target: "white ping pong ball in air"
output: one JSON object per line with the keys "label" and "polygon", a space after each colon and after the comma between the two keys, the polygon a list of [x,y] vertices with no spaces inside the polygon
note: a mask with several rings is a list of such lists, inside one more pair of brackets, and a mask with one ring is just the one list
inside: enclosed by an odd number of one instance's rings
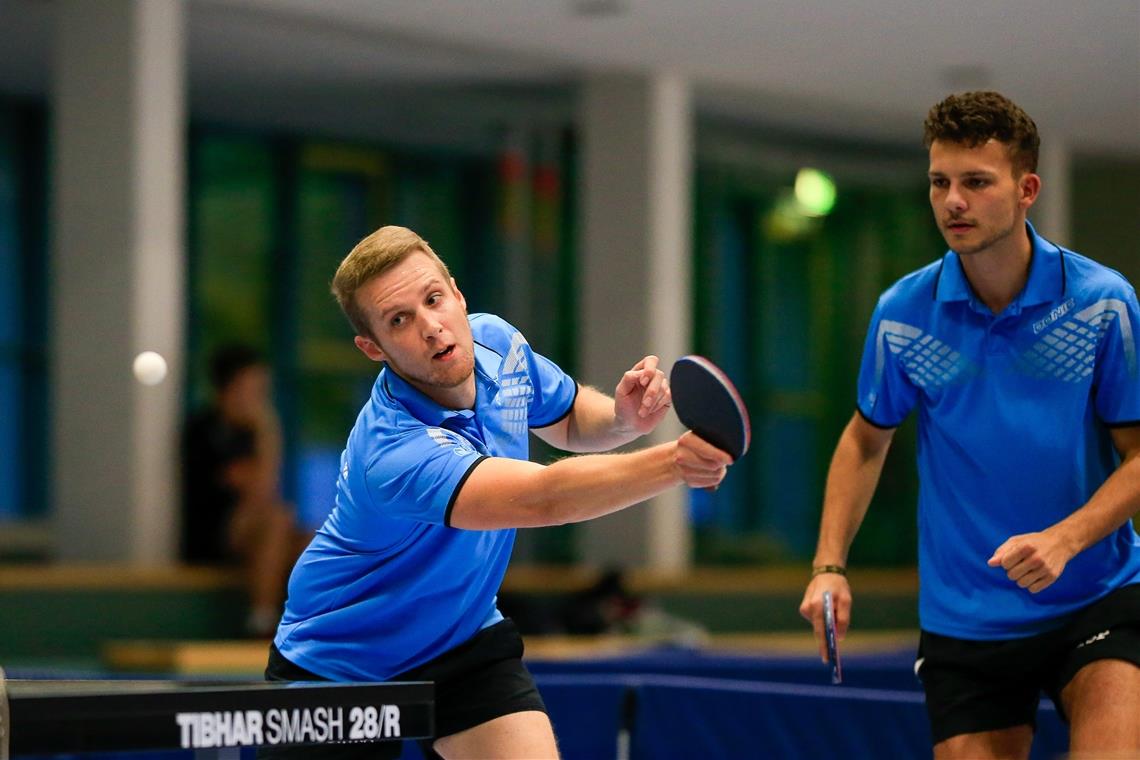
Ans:
{"label": "white ping pong ball in air", "polygon": [[167,364],[165,360],[159,353],[152,351],[143,351],[136,356],[133,363],[133,374],[140,383],[150,386],[157,385],[163,381],[167,373]]}

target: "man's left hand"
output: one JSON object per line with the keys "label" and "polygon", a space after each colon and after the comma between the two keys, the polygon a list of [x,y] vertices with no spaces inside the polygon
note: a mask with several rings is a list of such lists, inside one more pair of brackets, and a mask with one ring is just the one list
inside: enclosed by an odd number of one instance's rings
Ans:
{"label": "man's left hand", "polygon": [[643,435],[653,430],[665,415],[671,405],[671,393],[666,376],[658,367],[659,360],[657,356],[650,355],[642,359],[624,374],[615,391],[614,411],[616,423],[619,429]]}
{"label": "man's left hand", "polygon": [[988,562],[989,567],[1001,567],[1006,570],[1007,576],[1021,587],[1035,594],[1053,584],[1060,576],[1073,553],[1060,537],[1047,530],[1042,532],[1014,535],[998,547]]}

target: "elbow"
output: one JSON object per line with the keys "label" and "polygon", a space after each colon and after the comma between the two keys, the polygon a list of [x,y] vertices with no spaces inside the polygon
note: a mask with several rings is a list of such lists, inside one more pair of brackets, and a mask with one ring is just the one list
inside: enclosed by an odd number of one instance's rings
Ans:
{"label": "elbow", "polygon": [[528,517],[529,527],[554,527],[573,523],[578,521],[572,513],[571,504],[561,497],[560,478],[557,468],[546,467],[536,473],[534,482],[529,490],[530,496],[529,503],[522,510]]}

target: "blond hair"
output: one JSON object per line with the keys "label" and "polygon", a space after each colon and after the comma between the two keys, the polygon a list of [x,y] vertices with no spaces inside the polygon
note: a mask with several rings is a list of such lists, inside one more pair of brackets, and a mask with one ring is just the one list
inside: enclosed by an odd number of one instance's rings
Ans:
{"label": "blond hair", "polygon": [[408,228],[397,226],[383,226],[360,241],[349,253],[338,267],[331,285],[331,291],[348,320],[359,335],[373,337],[366,313],[355,297],[357,291],[370,280],[386,272],[412,254],[418,252],[424,253],[436,263],[447,280],[451,278],[448,268],[424,239]]}

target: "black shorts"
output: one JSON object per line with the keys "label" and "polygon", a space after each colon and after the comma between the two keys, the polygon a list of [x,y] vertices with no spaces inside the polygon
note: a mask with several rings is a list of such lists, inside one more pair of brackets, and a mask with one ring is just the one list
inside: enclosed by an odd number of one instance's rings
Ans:
{"label": "black shorts", "polygon": [[[505,715],[526,711],[547,711],[531,675],[522,662],[523,641],[514,624],[509,618],[480,631],[468,641],[424,664],[387,680],[392,681],[433,681],[435,685],[435,716],[436,738],[451,735]],[[401,752],[401,742],[321,746],[319,756],[333,758],[398,758]],[[318,681],[329,680],[296,666],[271,645],[265,676],[268,681]],[[311,758],[315,756],[312,747],[261,748],[258,758]],[[438,757],[430,748],[434,740],[419,742],[426,758]]]}
{"label": "black shorts", "polygon": [[923,683],[934,744],[960,734],[1003,729],[1021,725],[1034,726],[1041,691],[1049,695],[1062,718],[1066,720],[1059,693],[1083,666],[1101,659],[1121,659],[1140,666],[1140,585],[1128,585],[1113,592],[1084,609],[1059,628],[1029,637],[1007,640],[964,640],[921,631],[916,671]]}

